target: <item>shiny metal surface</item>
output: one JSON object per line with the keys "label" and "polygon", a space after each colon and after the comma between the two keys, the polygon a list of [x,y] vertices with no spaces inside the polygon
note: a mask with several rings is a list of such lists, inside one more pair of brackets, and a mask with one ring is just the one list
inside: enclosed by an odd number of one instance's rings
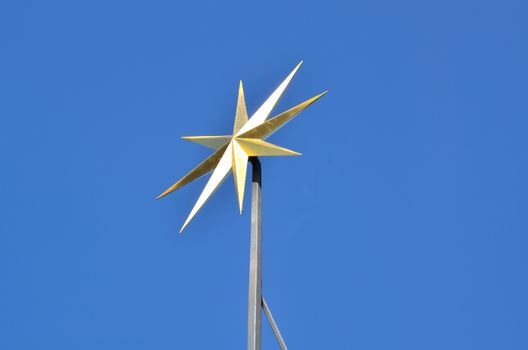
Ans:
{"label": "shiny metal surface", "polygon": [[279,129],[286,123],[295,117],[310,105],[321,97],[325,95],[327,91],[315,96],[308,100],[296,106],[289,110],[278,115],[256,127],[238,136],[240,138],[266,138],[270,136]]}
{"label": "shiny metal surface", "polygon": [[227,149],[227,144],[219,149],[193,169],[187,174],[174,184],[156,198],[159,199],[169,194],[177,189],[182,187],[187,184],[197,179],[213,170],[218,164],[226,149]]}
{"label": "shiny metal surface", "polygon": [[246,124],[248,120],[248,116],[246,107],[244,93],[242,80],[241,82],[240,80],[237,104],[235,116],[235,121],[233,131],[233,135],[236,135],[241,128]]}
{"label": "shiny metal surface", "polygon": [[297,156],[301,155],[300,153],[272,144],[262,140],[257,139],[253,139],[237,138],[235,142],[240,145],[248,156]]}
{"label": "shiny metal surface", "polygon": [[291,82],[302,63],[302,60],[249,119],[247,113],[243,85],[240,81],[233,130],[233,135],[213,136],[187,136],[183,138],[216,150],[214,153],[157,197],[159,199],[212,171],[212,174],[180,230],[181,233],[225,179],[229,172],[233,171],[240,213],[242,213],[248,158],[260,156],[293,156],[301,154],[270,143],[263,140],[281,127],[326,93],[322,93],[267,121],[267,119]]}
{"label": "shiny metal surface", "polygon": [[233,142],[233,167],[232,165],[233,174],[239,207],[240,213],[242,213],[243,207],[243,202],[245,186],[247,168],[248,158],[249,155],[245,152],[241,145],[237,142]]}
{"label": "shiny metal surface", "polygon": [[[240,214],[242,214],[244,193],[246,178],[248,155],[239,143],[233,140],[232,168]],[[233,135],[236,135],[239,130],[248,122],[248,118],[245,101],[242,81],[240,81],[238,98],[233,131]]]}
{"label": "shiny metal surface", "polygon": [[181,138],[187,140],[188,140],[204,146],[209,147],[207,148],[217,149],[225,145],[232,140],[232,136],[228,135],[226,136],[185,136]]}
{"label": "shiny metal surface", "polygon": [[236,135],[244,133],[261,124],[266,120],[288,87],[296,73],[302,64],[302,60],[278,87],[259,108],[242,128],[238,132]]}

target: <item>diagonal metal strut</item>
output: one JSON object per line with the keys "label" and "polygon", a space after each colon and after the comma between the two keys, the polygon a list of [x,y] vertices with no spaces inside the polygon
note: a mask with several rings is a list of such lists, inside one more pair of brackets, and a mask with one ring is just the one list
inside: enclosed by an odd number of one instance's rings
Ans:
{"label": "diagonal metal strut", "polygon": [[287,347],[282,336],[278,327],[275,322],[268,305],[267,304],[263,296],[262,297],[262,306],[265,313],[268,319],[273,331],[282,350],[287,350]]}

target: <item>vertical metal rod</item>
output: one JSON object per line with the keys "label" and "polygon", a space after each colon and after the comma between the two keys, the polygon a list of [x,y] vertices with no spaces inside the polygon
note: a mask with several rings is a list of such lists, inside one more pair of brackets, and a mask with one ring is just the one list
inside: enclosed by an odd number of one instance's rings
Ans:
{"label": "vertical metal rod", "polygon": [[261,250],[261,211],[262,195],[261,172],[261,164],[257,157],[250,157],[249,160],[252,165],[252,191],[251,214],[251,229],[250,252],[249,289],[248,314],[248,350],[260,350],[261,346],[261,336],[262,296],[261,292],[262,284],[262,271],[261,267],[262,263]]}
{"label": "vertical metal rod", "polygon": [[287,347],[277,325],[276,324],[269,308],[263,296],[262,297],[262,306],[271,326],[274,333],[277,339],[282,350],[287,350]]}

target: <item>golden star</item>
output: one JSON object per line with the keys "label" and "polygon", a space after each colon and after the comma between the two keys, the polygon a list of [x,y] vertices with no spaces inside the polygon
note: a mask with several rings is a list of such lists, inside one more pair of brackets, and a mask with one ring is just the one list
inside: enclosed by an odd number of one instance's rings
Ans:
{"label": "golden star", "polygon": [[296,156],[301,154],[265,141],[263,140],[269,136],[326,93],[326,91],[266,121],[293,78],[302,63],[302,60],[272,94],[249,119],[246,109],[243,86],[240,81],[233,133],[232,135],[218,136],[189,136],[183,138],[216,150],[212,155],[207,158],[182,178],[156,198],[159,199],[206,174],[214,171],[182,227],[180,234],[202,207],[226,178],[230,171],[233,171],[240,212],[242,212],[248,158],[255,156]]}

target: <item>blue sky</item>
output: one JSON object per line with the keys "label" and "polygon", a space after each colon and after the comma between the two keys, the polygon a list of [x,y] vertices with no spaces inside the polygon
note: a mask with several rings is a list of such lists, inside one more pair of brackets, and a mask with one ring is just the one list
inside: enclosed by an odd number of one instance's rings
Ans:
{"label": "blue sky", "polygon": [[[305,62],[276,111],[284,110],[326,89],[331,92],[268,140],[303,153],[303,157],[263,159],[264,293],[290,349],[528,349],[527,205],[528,28],[525,1],[442,1],[254,2],[15,1],[0,4],[0,152],[2,163],[0,178],[0,349],[242,349],[246,346],[249,237],[249,200],[243,217],[238,215],[233,180],[229,178],[182,235],[177,233],[206,180],[202,179],[158,202],[153,198],[210,153],[206,149],[179,139],[182,135],[225,134],[232,129],[238,81],[243,79],[250,114],[302,58]],[[278,349],[267,322],[263,323],[263,349]]]}

